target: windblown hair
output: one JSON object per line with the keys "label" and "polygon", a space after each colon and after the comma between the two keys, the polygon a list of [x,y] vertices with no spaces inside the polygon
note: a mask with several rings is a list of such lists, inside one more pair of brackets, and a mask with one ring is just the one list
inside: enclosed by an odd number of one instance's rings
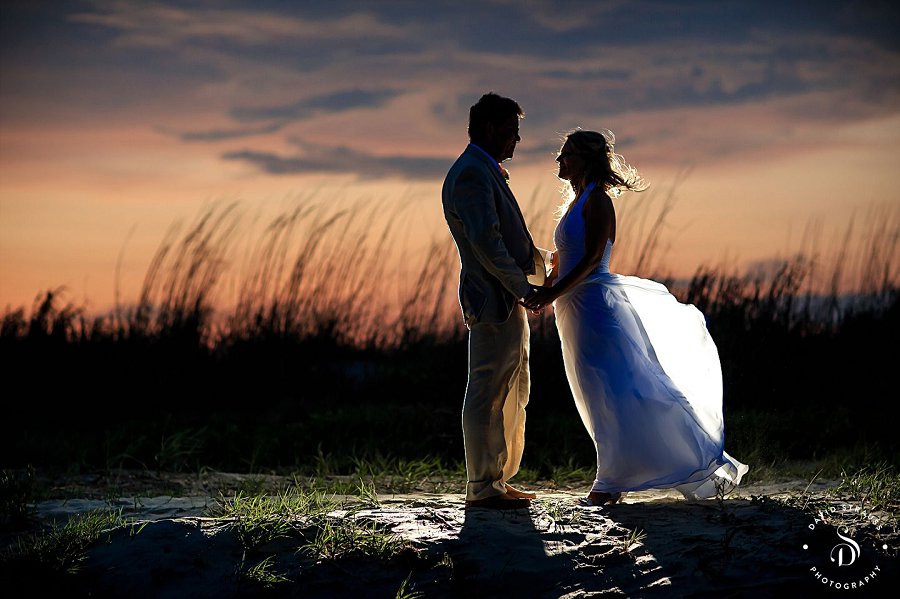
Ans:
{"label": "windblown hair", "polygon": [[524,112],[517,102],[509,98],[503,97],[493,92],[489,92],[481,97],[477,103],[470,108],[469,118],[468,133],[470,140],[476,140],[482,138],[489,123],[496,125],[513,116],[524,117]]}
{"label": "windblown hair", "polygon": [[[628,164],[624,157],[614,152],[615,136],[610,130],[588,131],[577,129],[566,135],[565,141],[569,141],[577,153],[581,156],[586,166],[580,182],[582,188],[593,181],[612,197],[617,197],[624,191],[643,191],[649,186],[634,167]],[[560,208],[560,215],[564,214],[570,204],[576,199],[573,188],[569,187],[566,200]]]}

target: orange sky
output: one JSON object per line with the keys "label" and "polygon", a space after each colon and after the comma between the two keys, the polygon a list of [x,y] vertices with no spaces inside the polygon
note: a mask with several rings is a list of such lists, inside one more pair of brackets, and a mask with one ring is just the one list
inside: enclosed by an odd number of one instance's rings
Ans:
{"label": "orange sky", "polygon": [[[410,252],[447,233],[439,210],[442,173],[464,146],[467,107],[489,88],[518,99],[525,110],[520,151],[508,165],[513,187],[540,242],[547,246],[558,195],[552,155],[560,134],[571,127],[610,128],[618,135],[618,150],[652,182],[652,192],[625,195],[619,202],[654,203],[674,184],[677,203],[664,234],[666,273],[687,277],[700,264],[725,264],[738,268],[791,255],[803,248],[803,232],[812,224],[820,229],[816,250],[827,257],[851,217],[879,206],[897,222],[900,204],[900,53],[889,41],[828,29],[843,4],[828,4],[811,28],[782,43],[776,18],[752,31],[713,14],[735,32],[733,36],[684,29],[605,45],[590,39],[562,46],[582,25],[532,9],[508,12],[533,43],[498,36],[493,46],[438,31],[425,16],[346,5],[342,17],[313,12],[279,16],[237,1],[213,23],[200,9],[158,14],[154,23],[134,16],[140,5],[129,2],[87,2],[77,11],[29,8],[27,3],[4,10],[4,24],[33,30],[35,36],[3,35],[0,69],[0,306],[28,306],[39,291],[66,285],[71,300],[102,311],[113,303],[117,263],[121,255],[121,300],[133,302],[151,256],[173,221],[193,219],[204,206],[237,200],[247,216],[288,211],[314,190],[317,198],[352,208],[406,197],[410,225],[403,251]],[[612,266],[623,273],[633,266],[624,245]],[[611,10],[584,18],[628,20],[628,13]],[[285,44],[304,59],[294,64],[281,53]],[[353,35],[360,27],[370,37],[360,42]],[[328,39],[320,25],[335,25]]]}

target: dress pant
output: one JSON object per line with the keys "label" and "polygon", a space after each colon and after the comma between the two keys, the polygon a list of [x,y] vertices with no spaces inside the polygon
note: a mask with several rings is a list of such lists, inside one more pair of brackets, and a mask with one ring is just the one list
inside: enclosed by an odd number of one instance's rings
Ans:
{"label": "dress pant", "polygon": [[528,361],[530,332],[525,309],[517,304],[508,320],[502,324],[477,323],[471,326],[469,333],[469,376],[464,400],[462,418],[467,476],[466,500],[477,500],[505,493],[505,483],[518,472],[524,448],[525,410],[529,398],[530,380]]}

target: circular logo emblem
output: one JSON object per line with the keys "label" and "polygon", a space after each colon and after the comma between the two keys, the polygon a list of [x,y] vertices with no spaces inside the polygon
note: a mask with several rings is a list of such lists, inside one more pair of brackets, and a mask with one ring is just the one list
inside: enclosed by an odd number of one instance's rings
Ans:
{"label": "circular logo emblem", "polygon": [[834,527],[824,523],[820,518],[808,525],[802,548],[805,558],[809,562],[808,572],[814,585],[841,591],[870,591],[877,584],[883,573],[879,565],[875,562],[876,552],[874,548],[864,548],[855,539],[847,527]]}

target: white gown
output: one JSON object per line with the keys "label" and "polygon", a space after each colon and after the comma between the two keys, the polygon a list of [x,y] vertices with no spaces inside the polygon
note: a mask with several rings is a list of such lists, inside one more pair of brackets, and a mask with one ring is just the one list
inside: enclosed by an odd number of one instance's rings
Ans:
{"label": "white gown", "polygon": [[[582,421],[596,446],[598,467],[592,490],[610,493],[674,487],[690,500],[716,496],[717,486],[726,493],[735,487],[749,468],[724,452],[724,427],[722,413],[722,375],[717,349],[706,328],[704,316],[692,305],[680,304],[664,286],[654,281],[609,273],[612,243],[608,241],[601,263],[585,280],[554,303],[567,377]],[[557,226],[554,236],[559,255],[559,278],[569,272],[584,255],[585,223],[582,214],[583,204],[594,185],[588,187]]]}

